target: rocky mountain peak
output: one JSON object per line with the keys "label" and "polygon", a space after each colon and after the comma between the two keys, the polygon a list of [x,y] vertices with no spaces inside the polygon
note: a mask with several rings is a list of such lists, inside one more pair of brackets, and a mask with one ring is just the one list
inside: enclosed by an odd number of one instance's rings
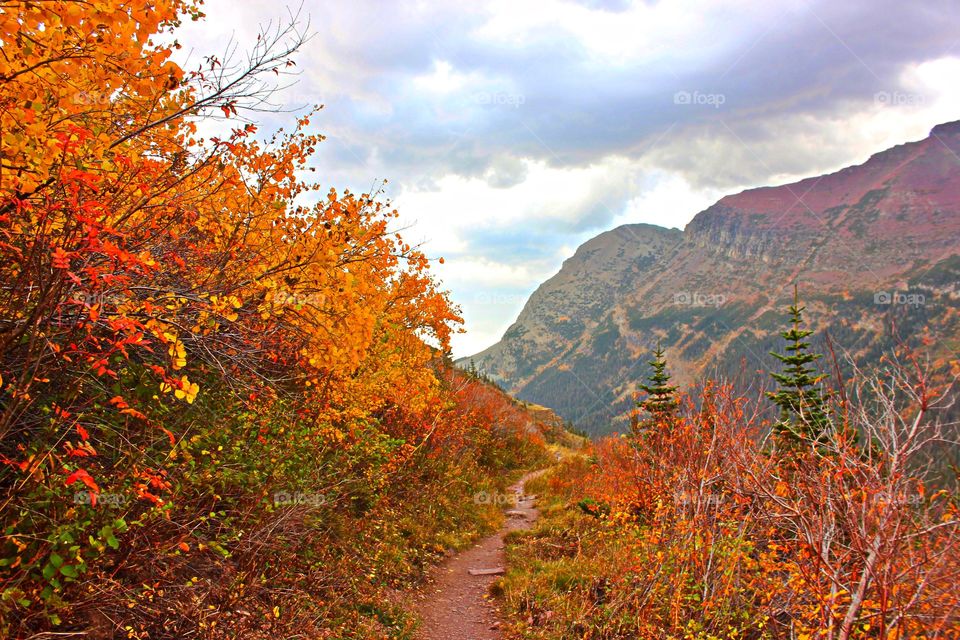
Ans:
{"label": "rocky mountain peak", "polygon": [[[725,197],[698,214],[682,232],[648,225],[625,225],[603,233],[581,245],[556,274],[538,288],[500,342],[475,356],[476,364],[521,398],[555,409],[561,416],[597,433],[616,428],[630,404],[651,346],[662,342],[678,380],[690,380],[707,371],[735,377],[773,366],[764,360],[775,345],[794,282],[799,282],[809,306],[810,325],[829,331],[837,349],[868,360],[905,336],[920,340],[909,327],[935,327],[960,336],[958,283],[960,279],[960,121],[936,126],[928,139],[902,144],[872,156],[864,163],[785,185],[751,189]],[[926,304],[910,309],[876,302],[877,296],[906,288],[921,290]]]}

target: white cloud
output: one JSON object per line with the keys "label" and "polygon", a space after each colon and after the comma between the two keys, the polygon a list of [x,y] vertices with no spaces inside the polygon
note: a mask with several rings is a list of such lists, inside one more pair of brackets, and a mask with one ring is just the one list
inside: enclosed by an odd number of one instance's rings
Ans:
{"label": "white cloud", "polygon": [[[456,340],[457,354],[464,355],[493,343],[519,311],[524,298],[587,238],[621,223],[642,222],[679,227],[722,195],[751,186],[785,182],[865,160],[872,153],[901,142],[924,137],[933,125],[960,117],[960,59],[950,53],[960,21],[960,5],[884,0],[790,0],[784,4],[752,0],[635,2],[604,11],[605,0],[522,2],[510,0],[385,3],[369,0],[333,4],[306,0],[302,12],[311,15],[314,36],[296,58],[301,81],[278,97],[290,107],[318,102],[328,105],[314,123],[329,139],[318,149],[316,176],[341,189],[365,190],[378,179],[388,178],[401,221],[407,241],[427,240],[426,253],[448,259],[438,272],[463,308],[471,333]],[[180,58],[193,48],[192,67],[235,37],[241,53],[255,41],[259,24],[285,17],[286,11],[266,2],[206,0],[207,21],[186,24],[178,37],[186,46]],[[722,108],[675,105],[671,97],[678,90],[723,93]],[[293,115],[267,114],[260,119],[268,124],[291,121]]]}
{"label": "white cloud", "polygon": [[744,21],[736,18],[747,9],[757,18],[774,13],[782,20],[790,5],[764,6],[742,0],[706,3],[693,0],[677,0],[669,2],[636,2],[620,11],[603,11],[574,2],[555,0],[533,3],[519,3],[514,0],[497,0],[487,4],[488,20],[473,34],[479,39],[503,46],[521,46],[531,41],[561,32],[572,37],[596,63],[623,65],[668,57],[673,65],[684,66],[695,60],[716,57],[720,52],[742,46],[750,31],[758,29],[759,20]]}
{"label": "white cloud", "polygon": [[538,278],[544,277],[542,272],[532,270],[529,265],[513,265],[480,258],[472,258],[467,257],[454,261],[450,261],[436,268],[437,272],[443,275],[445,282],[455,282],[490,288],[522,288],[527,287]]}
{"label": "white cloud", "polygon": [[414,76],[412,80],[415,87],[434,93],[446,94],[459,90],[469,83],[476,81],[477,74],[465,74],[457,72],[449,62],[444,60],[435,60],[434,67],[430,73]]}
{"label": "white cloud", "polygon": [[665,227],[682,228],[698,213],[712,204],[726,193],[721,190],[709,188],[705,189],[694,189],[681,175],[658,172],[652,186],[628,202],[625,211],[617,217],[611,226],[628,223],[646,223]]}
{"label": "white cloud", "polygon": [[[438,179],[431,190],[403,190],[395,199],[404,219],[417,222],[439,251],[446,250],[446,243],[451,233],[461,240],[482,228],[504,227],[521,222],[535,222],[573,229],[602,227],[620,211],[612,210],[635,189],[636,164],[624,158],[612,157],[587,166],[562,168],[550,167],[543,161],[524,159],[515,169],[526,178],[509,188],[491,186],[486,179],[449,174]],[[598,222],[592,225],[588,214],[597,210]]]}

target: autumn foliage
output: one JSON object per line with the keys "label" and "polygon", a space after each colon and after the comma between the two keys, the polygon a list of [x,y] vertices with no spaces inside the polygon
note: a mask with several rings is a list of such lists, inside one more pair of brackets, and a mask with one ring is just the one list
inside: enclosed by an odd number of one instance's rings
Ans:
{"label": "autumn foliage", "polygon": [[[937,409],[950,404],[951,388],[933,388],[915,360],[890,361],[876,377],[864,375],[832,415],[846,417],[831,439],[784,445],[761,410],[764,403],[739,398],[727,385],[708,384],[685,402],[676,416],[665,416],[636,435],[602,440],[587,455],[570,458],[539,487],[553,498],[541,527],[520,539],[510,556],[521,568],[503,587],[516,617],[515,637],[762,639],[859,638],[960,638],[960,513],[954,480],[933,474],[930,456],[949,443]],[[861,441],[844,437],[853,426]]]}
{"label": "autumn foliage", "polygon": [[[464,407],[463,392],[442,356],[460,319],[429,273],[429,259],[390,230],[396,214],[377,194],[341,193],[310,179],[310,156],[324,137],[310,131],[311,112],[296,119],[291,130],[266,136],[242,116],[245,108],[262,105],[272,78],[288,72],[301,37],[296,25],[262,33],[242,66],[212,57],[190,71],[171,61],[178,20],[201,17],[190,1],[96,2],[0,2],[0,562],[0,636],[11,637],[50,630],[79,630],[96,637],[280,637],[288,627],[319,637],[367,637],[409,625],[378,598],[378,588],[407,579],[449,543],[448,531],[470,532],[482,524],[468,490],[542,455],[542,439],[512,426],[496,431]],[[492,440],[500,443],[508,459],[476,461]],[[463,484],[436,497],[426,487],[448,487],[453,476]],[[220,135],[202,134],[213,117]]]}

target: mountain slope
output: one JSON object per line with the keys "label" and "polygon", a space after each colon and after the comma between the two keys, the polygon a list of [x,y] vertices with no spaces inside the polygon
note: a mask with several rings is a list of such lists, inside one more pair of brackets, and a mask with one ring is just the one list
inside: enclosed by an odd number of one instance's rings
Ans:
{"label": "mountain slope", "polygon": [[873,362],[901,340],[919,342],[926,326],[928,347],[937,355],[956,353],[960,236],[960,121],[937,126],[926,139],[893,147],[860,165],[786,185],[753,189],[727,196],[697,215],[682,232],[646,225],[627,225],[600,235],[581,246],[556,275],[537,290],[499,343],[472,357],[478,366],[521,398],[553,408],[566,419],[595,434],[618,429],[645,368],[648,352],[658,341],[664,345],[675,377],[686,383],[707,372],[754,385],[774,364],[768,351],[779,347],[778,335],[794,281],[800,285],[812,326],[859,362]]}
{"label": "mountain slope", "polygon": [[502,341],[475,356],[476,361],[484,363],[498,362],[494,375],[500,380],[511,380],[514,387],[550,364],[565,348],[596,327],[613,304],[629,293],[678,246],[682,236],[681,231],[642,224],[622,226],[602,234],[583,244],[563,265],[560,271],[541,285],[530,297],[516,321],[506,332]]}

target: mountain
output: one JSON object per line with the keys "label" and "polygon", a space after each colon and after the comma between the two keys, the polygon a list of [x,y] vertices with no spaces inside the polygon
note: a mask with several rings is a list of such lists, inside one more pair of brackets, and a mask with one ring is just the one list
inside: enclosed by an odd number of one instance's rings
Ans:
{"label": "mountain", "polygon": [[725,197],[699,214],[682,231],[641,224],[624,225],[587,241],[529,299],[518,318],[499,342],[469,359],[519,398],[549,407],[578,427],[597,435],[622,429],[639,381],[646,375],[649,352],[659,341],[664,347],[675,379],[687,384],[706,373],[749,386],[765,379],[775,363],[769,352],[777,348],[794,283],[798,284],[820,349],[828,335],[845,371],[851,362],[872,363],[900,343],[921,344],[936,357],[957,353],[960,267],[960,121],[936,126],[927,139],[903,144],[874,155],[863,164],[785,185],[752,189]]}

